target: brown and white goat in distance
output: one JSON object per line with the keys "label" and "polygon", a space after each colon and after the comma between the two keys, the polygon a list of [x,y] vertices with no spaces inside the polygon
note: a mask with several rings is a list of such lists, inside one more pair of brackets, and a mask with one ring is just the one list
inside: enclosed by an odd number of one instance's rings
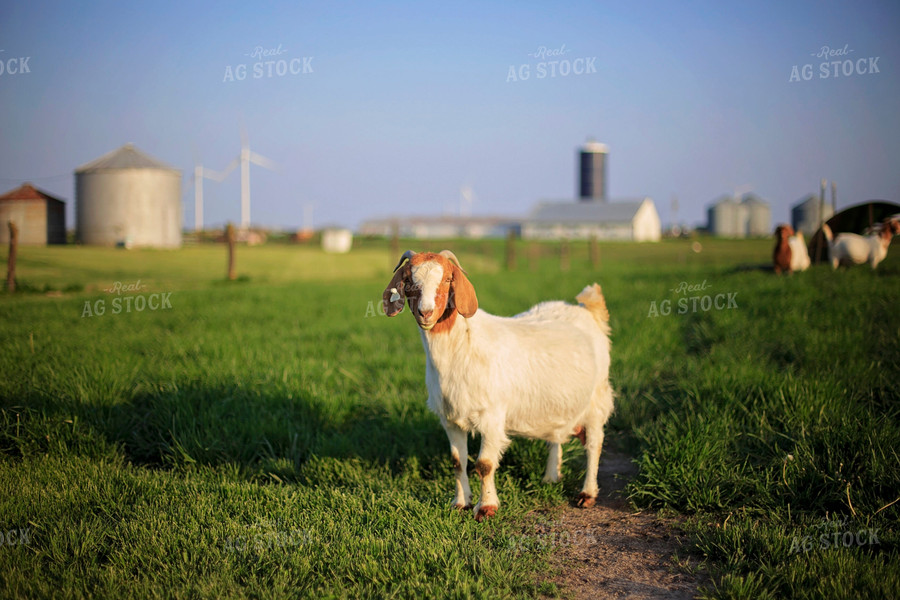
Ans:
{"label": "brown and white goat in distance", "polygon": [[776,243],[773,252],[773,260],[774,272],[778,274],[785,272],[789,274],[795,271],[803,271],[810,267],[810,259],[802,232],[795,232],[791,226],[786,224],[780,224],[775,231]]}
{"label": "brown and white goat in distance", "polygon": [[834,270],[841,264],[858,264],[867,263],[874,269],[885,259],[893,236],[900,234],[900,222],[895,218],[889,218],[884,221],[875,233],[865,236],[843,232],[834,237],[829,225],[823,225],[823,232],[828,243],[829,259]]}
{"label": "brown and white goat in distance", "polygon": [[386,316],[394,317],[407,302],[419,328],[426,355],[426,380],[429,408],[438,415],[450,442],[451,457],[456,476],[456,492],[451,504],[458,509],[472,508],[467,469],[467,435],[481,434],[481,447],[474,469],[482,481],[481,496],[473,511],[477,521],[494,515],[499,505],[494,478],[501,456],[514,436],[545,440],[550,446],[544,481],[555,482],[561,478],[562,444],[575,435],[581,439],[587,454],[587,472],[577,505],[584,507],[593,506],[598,492],[597,475],[606,422],[613,410],[613,394],[608,378],[610,363],[609,316],[600,285],[587,286],[576,298],[581,304],[577,306],[558,301],[544,302],[515,317],[498,317],[479,309],[475,291],[453,253],[446,250],[440,253],[404,252],[382,297]]}

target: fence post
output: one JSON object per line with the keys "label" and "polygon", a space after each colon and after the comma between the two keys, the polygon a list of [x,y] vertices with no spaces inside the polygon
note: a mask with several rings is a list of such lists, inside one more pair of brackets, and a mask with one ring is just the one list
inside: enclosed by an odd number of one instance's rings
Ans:
{"label": "fence post", "polygon": [[225,231],[225,235],[228,252],[228,269],[227,276],[228,280],[236,280],[235,269],[235,236],[234,227],[231,223],[227,223]]}
{"label": "fence post", "polygon": [[818,217],[820,228],[823,234],[816,238],[815,259],[814,264],[820,264],[823,245],[825,239],[823,226],[825,222],[824,215],[824,208],[825,192],[827,181],[823,178],[820,182],[820,190],[818,206]]}
{"label": "fence post", "polygon": [[589,241],[589,256],[592,269],[596,270],[599,266],[600,260],[600,256],[599,247],[596,234],[591,234]]}
{"label": "fence post", "polygon": [[18,240],[18,227],[12,220],[8,221],[9,233],[9,250],[8,261],[7,284],[7,289],[10,293],[14,293],[16,288],[16,279],[15,275]]}
{"label": "fence post", "polygon": [[536,242],[532,240],[529,244],[528,251],[529,267],[531,271],[536,271],[538,266],[539,248]]}
{"label": "fence post", "polygon": [[506,269],[513,272],[516,268],[516,246],[515,241],[516,235],[514,229],[510,228],[507,235],[506,248]]}

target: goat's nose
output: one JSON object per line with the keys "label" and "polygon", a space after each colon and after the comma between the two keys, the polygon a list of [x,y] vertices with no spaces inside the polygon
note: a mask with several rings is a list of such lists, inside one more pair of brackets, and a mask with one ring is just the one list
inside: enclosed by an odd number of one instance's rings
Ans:
{"label": "goat's nose", "polygon": [[431,317],[433,313],[433,310],[425,310],[419,309],[418,311],[421,317],[425,319],[427,319]]}

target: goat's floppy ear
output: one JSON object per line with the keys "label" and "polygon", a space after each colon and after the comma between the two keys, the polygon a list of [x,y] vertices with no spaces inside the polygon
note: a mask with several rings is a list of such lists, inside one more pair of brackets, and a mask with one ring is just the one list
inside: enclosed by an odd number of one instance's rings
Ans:
{"label": "goat's floppy ear", "polygon": [[474,288],[461,268],[455,264],[452,264],[452,276],[451,289],[453,293],[455,306],[458,311],[463,317],[468,318],[474,315],[478,308],[478,300]]}
{"label": "goat's floppy ear", "polygon": [[385,315],[391,317],[395,316],[403,310],[405,299],[404,289],[410,269],[408,265],[404,265],[396,270],[390,282],[385,289],[383,293],[383,306]]}
{"label": "goat's floppy ear", "polygon": [[893,218],[887,218],[886,221],[886,226],[891,230],[894,235],[900,234],[900,220]]}

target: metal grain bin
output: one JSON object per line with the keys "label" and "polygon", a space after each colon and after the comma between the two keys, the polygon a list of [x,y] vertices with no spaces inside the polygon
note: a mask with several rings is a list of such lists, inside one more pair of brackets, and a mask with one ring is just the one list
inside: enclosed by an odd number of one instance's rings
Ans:
{"label": "metal grain bin", "polygon": [[771,220],[771,210],[769,204],[753,194],[748,194],[744,198],[741,204],[745,207],[746,213],[746,228],[745,232],[748,237],[763,237],[771,235],[772,231]]}
{"label": "metal grain bin", "polygon": [[182,237],[181,172],[174,168],[141,152],[130,143],[76,169],[76,238],[83,244],[112,246],[181,247]]}

